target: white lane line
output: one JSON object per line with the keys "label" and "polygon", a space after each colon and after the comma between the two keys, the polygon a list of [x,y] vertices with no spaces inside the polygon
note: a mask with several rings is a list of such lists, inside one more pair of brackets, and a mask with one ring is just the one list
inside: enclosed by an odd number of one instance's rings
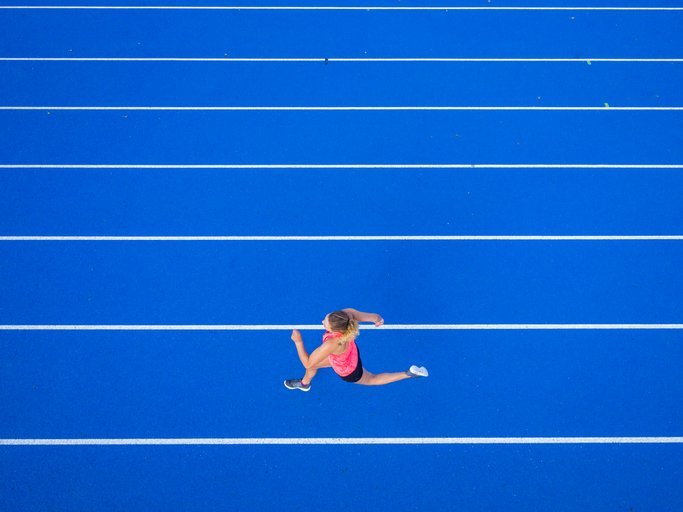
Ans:
{"label": "white lane line", "polygon": [[611,62],[616,63],[678,63],[683,62],[683,58],[531,58],[445,58],[431,57],[399,58],[278,58],[237,58],[225,57],[219,58],[163,57],[45,57],[0,57],[0,61],[23,61],[34,62],[38,61],[53,62],[236,62],[283,62],[344,63],[395,62],[479,62],[483,63],[508,62],[571,63]]}
{"label": "white lane line", "polygon": [[654,107],[650,106],[611,106],[607,104],[601,106],[0,106],[0,111],[605,111],[683,111],[683,107],[677,106]]}
{"label": "white lane line", "polygon": [[85,446],[95,445],[99,446],[120,445],[460,445],[482,445],[575,444],[683,444],[683,437],[414,437],[412,438],[174,438],[70,439],[0,439],[0,445],[5,446]]}
{"label": "white lane line", "polygon": [[364,169],[683,169],[683,164],[0,164],[0,169],[238,169]]}
{"label": "white lane line", "polygon": [[[288,331],[294,329],[312,331],[322,331],[322,326],[318,324],[234,325],[128,325],[0,325],[0,331]],[[360,329],[375,330],[452,330],[456,331],[467,330],[614,330],[683,330],[683,324],[645,324],[638,324],[386,324],[380,327],[375,327],[371,325],[361,325]]]}
{"label": "white lane line", "polygon": [[13,6],[0,6],[0,9],[71,10],[242,10],[291,11],[683,11],[683,7],[609,7],[605,6],[587,7],[583,6],[571,7],[547,7],[543,6],[533,7],[528,6],[504,7],[446,6],[148,6],[140,5],[118,6],[114,5],[80,6],[50,5],[46,6],[32,5],[15,5]]}
{"label": "white lane line", "polygon": [[187,241],[191,242],[204,241],[255,241],[259,242],[266,241],[678,241],[683,240],[683,235],[318,235],[283,236],[279,235],[238,236],[91,236],[51,236],[31,235],[9,236],[2,235],[0,241],[147,241]]}

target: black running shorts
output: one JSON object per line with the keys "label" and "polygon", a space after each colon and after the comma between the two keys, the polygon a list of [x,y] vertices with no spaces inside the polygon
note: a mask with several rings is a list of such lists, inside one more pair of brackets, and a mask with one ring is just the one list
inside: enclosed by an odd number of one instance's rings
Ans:
{"label": "black running shorts", "polygon": [[358,363],[356,367],[352,373],[348,375],[341,377],[344,381],[354,383],[358,382],[361,378],[363,374],[363,368],[359,350],[358,352]]}

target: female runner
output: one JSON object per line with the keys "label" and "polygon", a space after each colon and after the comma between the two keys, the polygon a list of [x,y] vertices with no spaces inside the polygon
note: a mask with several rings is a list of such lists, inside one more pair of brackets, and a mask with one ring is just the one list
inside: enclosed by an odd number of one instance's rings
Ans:
{"label": "female runner", "polygon": [[380,315],[372,313],[364,313],[351,308],[331,312],[323,319],[322,323],[326,331],[323,337],[323,344],[309,355],[305,349],[301,333],[297,330],[293,330],[291,337],[295,344],[298,355],[306,371],[303,378],[285,380],[284,384],[288,389],[305,391],[309,391],[311,387],[311,382],[320,368],[332,367],[335,372],[345,381],[364,385],[382,385],[410,378],[421,377],[428,377],[428,372],[426,368],[413,365],[408,370],[403,372],[374,374],[364,369],[355,340],[359,334],[358,322],[373,322],[378,328],[385,322]]}

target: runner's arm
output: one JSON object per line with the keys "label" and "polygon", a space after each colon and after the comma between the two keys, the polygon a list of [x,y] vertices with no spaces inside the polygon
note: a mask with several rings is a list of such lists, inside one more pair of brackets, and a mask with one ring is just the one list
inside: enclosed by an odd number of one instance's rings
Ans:
{"label": "runner's arm", "polygon": [[352,319],[358,322],[372,322],[378,327],[384,323],[384,319],[378,314],[374,313],[369,313],[361,312],[355,309],[351,308],[342,309],[353,318]]}

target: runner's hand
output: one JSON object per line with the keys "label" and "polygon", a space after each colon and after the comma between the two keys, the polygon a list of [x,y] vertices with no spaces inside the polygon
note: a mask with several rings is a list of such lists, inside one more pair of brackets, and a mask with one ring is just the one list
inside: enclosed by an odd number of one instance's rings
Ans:
{"label": "runner's hand", "polygon": [[378,327],[384,324],[384,320],[380,315],[376,315],[377,318],[375,322],[375,326]]}
{"label": "runner's hand", "polygon": [[300,331],[295,329],[295,330],[292,331],[291,339],[296,343],[303,343],[303,340]]}

